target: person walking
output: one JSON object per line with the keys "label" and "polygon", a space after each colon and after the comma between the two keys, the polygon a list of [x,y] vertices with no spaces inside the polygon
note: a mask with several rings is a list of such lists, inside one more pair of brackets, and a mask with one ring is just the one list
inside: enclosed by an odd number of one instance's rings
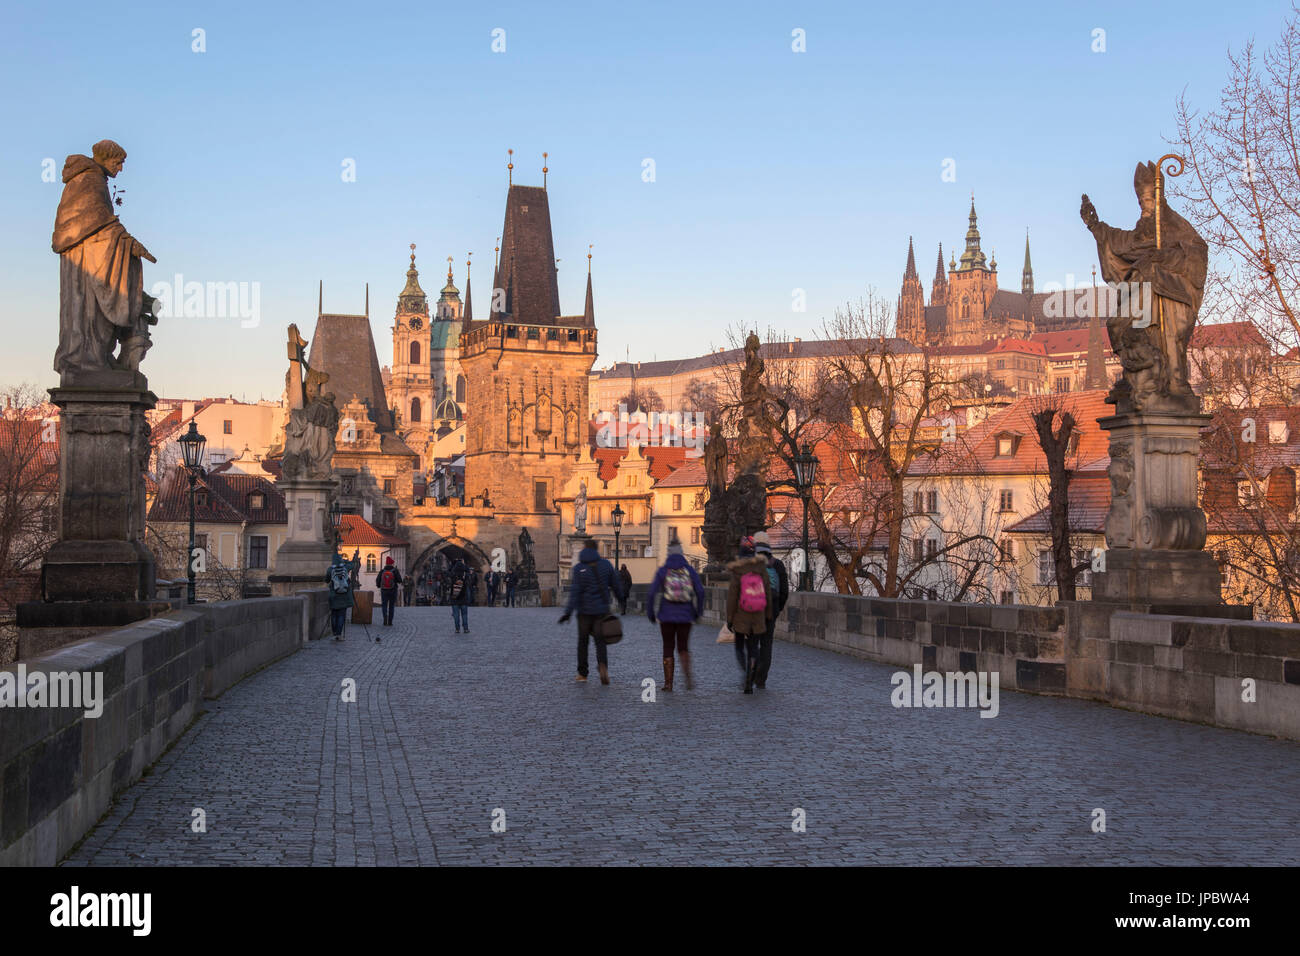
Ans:
{"label": "person walking", "polygon": [[331,564],[325,575],[325,580],[328,587],[331,628],[334,640],[342,640],[348,611],[354,604],[353,592],[351,579],[352,565],[337,552],[332,557]]}
{"label": "person walking", "polygon": [[494,570],[489,569],[485,579],[487,591],[487,607],[495,607],[500,583],[500,574]]}
{"label": "person walking", "polygon": [[588,644],[591,639],[595,641],[599,675],[603,685],[609,685],[607,647],[603,639],[595,635],[595,624],[610,613],[610,591],[621,601],[627,598],[622,592],[622,581],[609,560],[600,557],[594,539],[587,539],[579,555],[579,563],[573,568],[569,597],[565,612],[557,622],[562,625],[568,622],[575,610],[578,614],[578,672],[575,681],[586,682],[588,675]]}
{"label": "person walking", "polygon": [[398,589],[402,583],[402,577],[395,565],[393,557],[389,556],[386,560],[384,568],[377,574],[376,585],[381,591],[381,606],[384,626],[392,626],[395,606],[397,601]]}
{"label": "person walking", "polygon": [[505,583],[506,589],[506,606],[511,608],[515,607],[515,596],[518,580],[517,574],[513,569],[507,574]]}
{"label": "person walking", "polygon": [[626,604],[631,592],[633,582],[631,574],[625,563],[622,564],[619,572],[623,590],[623,596],[621,602],[621,613],[626,613]]}
{"label": "person walking", "polygon": [[448,601],[452,608],[455,633],[460,634],[463,628],[465,633],[469,633],[468,618],[468,609],[470,598],[470,570],[462,559],[457,559],[450,572],[448,584]]}
{"label": "person walking", "polygon": [[775,596],[767,571],[766,559],[755,554],[753,538],[746,537],[741,543],[737,560],[728,564],[727,569],[730,574],[726,623],[735,636],[736,657],[744,675],[743,690],[744,694],[752,694],[759,667],[759,653],[762,636],[767,632],[773,613]]}
{"label": "person walking", "polygon": [[407,607],[411,606],[413,594],[415,587],[415,576],[408,576],[405,581],[403,587],[403,606]]}
{"label": "person walking", "polygon": [[767,630],[760,643],[759,666],[755,681],[755,688],[764,689],[770,668],[777,619],[783,612],[789,597],[789,581],[788,572],[783,562],[774,556],[767,533],[761,532],[754,535],[755,552],[766,561],[768,578],[772,584],[775,596],[775,604],[772,616],[769,621]]}
{"label": "person walking", "polygon": [[[668,545],[666,563],[658,569],[650,587],[647,600],[647,613],[651,624],[659,622],[663,647],[664,692],[673,691],[674,669],[674,650],[680,659],[683,676],[688,690],[694,687],[688,641],[692,625],[702,615],[704,600],[703,584],[697,572],[684,558],[682,546],[674,541]],[[656,597],[661,598],[656,611]]]}

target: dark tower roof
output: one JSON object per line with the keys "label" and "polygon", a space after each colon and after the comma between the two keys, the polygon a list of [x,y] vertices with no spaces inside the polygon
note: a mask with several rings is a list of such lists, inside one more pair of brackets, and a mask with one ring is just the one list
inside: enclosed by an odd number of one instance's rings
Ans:
{"label": "dark tower roof", "polygon": [[919,279],[915,263],[912,237],[909,236],[909,244],[904,276],[905,280],[910,278]]}
{"label": "dark tower roof", "polygon": [[371,418],[378,431],[393,431],[393,425],[368,316],[320,313],[311,339],[308,360],[310,367],[330,375],[322,391],[335,393],[337,407],[341,408],[355,396],[369,406]]}
{"label": "dark tower roof", "polygon": [[586,325],[594,328],[594,310],[592,286],[591,263],[591,256],[589,252],[588,257],[588,266],[589,264],[583,317],[585,326]]}
{"label": "dark tower roof", "polygon": [[512,322],[531,325],[553,325],[560,314],[558,287],[547,192],[544,188],[511,185],[508,192],[499,261],[495,287],[504,290],[504,308],[499,310],[496,294],[490,316],[492,321],[507,319]]}

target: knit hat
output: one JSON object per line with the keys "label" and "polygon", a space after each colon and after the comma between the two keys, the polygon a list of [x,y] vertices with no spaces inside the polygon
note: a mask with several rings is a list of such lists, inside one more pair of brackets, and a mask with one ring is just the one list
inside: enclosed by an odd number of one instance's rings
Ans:
{"label": "knit hat", "polygon": [[769,545],[770,549],[770,540],[766,531],[760,531],[753,535],[753,541],[756,548],[760,545]]}
{"label": "knit hat", "polygon": [[669,543],[666,550],[668,555],[683,555],[683,547],[679,542],[675,541],[670,543]]}
{"label": "knit hat", "polygon": [[772,549],[770,544],[765,541],[761,542],[756,542],[755,547],[755,551],[760,554],[765,554],[772,555]]}
{"label": "knit hat", "polygon": [[394,560],[392,556],[388,556],[386,560],[386,565],[394,565]]}

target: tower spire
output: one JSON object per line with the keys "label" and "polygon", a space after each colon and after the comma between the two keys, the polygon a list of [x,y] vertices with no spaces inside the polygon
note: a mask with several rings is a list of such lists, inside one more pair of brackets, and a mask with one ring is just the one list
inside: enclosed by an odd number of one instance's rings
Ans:
{"label": "tower spire", "polygon": [[916,268],[914,254],[912,237],[909,235],[909,242],[906,266],[905,268],[904,279],[913,278],[919,278]]}
{"label": "tower spire", "polygon": [[513,149],[508,149],[508,186],[513,184],[512,176],[513,166],[512,156],[513,154]]}
{"label": "tower spire", "polygon": [[463,311],[463,325],[467,330],[472,321],[472,305],[470,283],[470,279],[471,263],[470,258],[473,253],[467,253],[466,268],[466,286]]}
{"label": "tower spire", "polygon": [[1024,263],[1022,273],[1022,293],[1030,296],[1033,292],[1034,285],[1031,261],[1028,228],[1026,230],[1026,237]]}
{"label": "tower spire", "polygon": [[594,327],[594,307],[593,300],[591,267],[592,253],[591,254],[592,245],[589,243],[589,251],[587,255],[588,263],[588,272],[585,303],[584,308],[584,324],[590,327]]}
{"label": "tower spire", "polygon": [[969,226],[965,239],[965,250],[961,258],[961,265],[959,271],[983,270],[987,269],[984,255],[980,247],[980,236],[977,224],[977,216],[972,191],[972,196],[969,217]]}
{"label": "tower spire", "polygon": [[323,279],[319,280],[318,299],[318,319],[323,313]]}
{"label": "tower spire", "polygon": [[947,294],[947,275],[942,256],[942,244],[940,243],[938,249],[935,273],[932,288],[930,306],[936,306],[946,305]]}

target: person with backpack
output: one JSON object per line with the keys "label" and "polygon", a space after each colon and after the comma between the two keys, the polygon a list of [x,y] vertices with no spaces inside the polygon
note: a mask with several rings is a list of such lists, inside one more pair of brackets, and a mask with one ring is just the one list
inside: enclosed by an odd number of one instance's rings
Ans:
{"label": "person with backpack", "polygon": [[381,591],[381,606],[384,626],[392,626],[399,587],[402,583],[402,577],[395,565],[393,557],[389,556],[386,560],[384,568],[377,574],[376,585]]}
{"label": "person with backpack", "polygon": [[328,589],[331,626],[334,640],[342,640],[348,611],[354,604],[352,584],[352,564],[344,559],[340,553],[335,552],[325,575],[325,581]]}
{"label": "person with backpack", "polygon": [[620,600],[626,600],[626,595],[622,593],[622,582],[610,561],[600,557],[595,540],[588,538],[579,554],[579,563],[573,567],[569,597],[565,612],[559,619],[561,626],[569,621],[574,611],[578,611],[578,673],[575,681],[586,682],[588,674],[588,642],[595,639],[599,676],[603,685],[609,685],[607,647],[603,639],[595,634],[596,623],[611,613],[610,591]]}
{"label": "person with backpack", "polygon": [[753,538],[747,537],[741,541],[738,559],[728,564],[727,569],[730,574],[726,623],[735,636],[736,656],[744,674],[743,689],[744,694],[752,694],[760,663],[759,653],[762,636],[767,632],[773,616],[775,596],[767,571],[767,559],[755,553]]}
{"label": "person with backpack", "polygon": [[455,631],[458,635],[463,629],[465,633],[469,633],[468,620],[468,609],[470,598],[470,571],[463,559],[457,559],[450,572],[448,582],[448,602],[452,608]]}
{"label": "person with backpack", "polygon": [[756,555],[763,557],[767,564],[767,574],[772,585],[775,596],[775,605],[765,634],[760,643],[759,666],[755,681],[756,688],[765,689],[766,680],[770,669],[776,622],[786,606],[789,596],[789,580],[787,570],[783,562],[775,557],[772,551],[769,538],[766,532],[759,532],[754,537]]}
{"label": "person with backpack", "polygon": [[[659,623],[663,645],[664,692],[673,691],[674,667],[674,648],[680,659],[687,690],[694,689],[688,641],[692,625],[702,614],[704,602],[703,584],[697,572],[684,558],[682,546],[675,541],[668,545],[666,563],[659,568],[651,584],[647,599],[647,613],[651,624]],[[656,611],[656,597],[661,598]]]}

